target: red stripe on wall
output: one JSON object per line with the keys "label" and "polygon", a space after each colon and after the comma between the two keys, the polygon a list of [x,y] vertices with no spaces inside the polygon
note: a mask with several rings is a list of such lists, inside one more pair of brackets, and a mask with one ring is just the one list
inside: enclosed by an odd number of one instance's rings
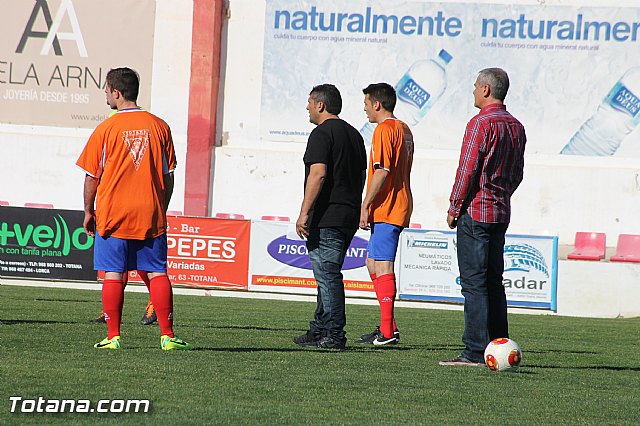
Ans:
{"label": "red stripe on wall", "polygon": [[224,0],[194,0],[192,38],[191,73],[189,95],[189,102],[185,180],[184,209],[186,215],[195,216],[209,216],[210,192],[213,176],[213,158],[215,144],[216,116],[219,89],[220,67],[221,35]]}

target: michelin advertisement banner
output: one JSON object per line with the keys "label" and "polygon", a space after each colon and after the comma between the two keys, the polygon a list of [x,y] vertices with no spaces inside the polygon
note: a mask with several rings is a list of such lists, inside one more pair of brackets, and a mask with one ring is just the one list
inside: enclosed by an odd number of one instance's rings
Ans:
{"label": "michelin advertisement banner", "polygon": [[261,135],[264,140],[304,142],[312,129],[305,109],[309,92],[314,85],[330,82],[342,92],[343,106],[341,117],[359,129],[369,140],[373,128],[365,122],[362,89],[371,83],[384,81],[394,85],[398,94],[396,116],[411,125],[417,149],[459,150],[466,122],[478,111],[473,105],[472,89],[478,71],[490,67],[501,67],[510,74],[511,86],[505,102],[509,111],[526,125],[528,136],[527,153],[599,156],[640,157],[640,7],[595,7],[416,2],[393,0],[339,1],[269,0],[266,6],[261,121]]}
{"label": "michelin advertisement banner", "polygon": [[0,0],[0,25],[2,32],[0,39],[0,123],[80,128],[93,128],[109,115],[104,92],[106,75],[110,68],[127,66],[136,70],[141,77],[139,104],[147,108],[150,102],[155,16],[155,0],[121,0],[109,3],[81,0]]}
{"label": "michelin advertisement banner", "polygon": [[[405,230],[401,235],[400,246],[401,264],[399,274],[400,290],[400,299],[408,299],[460,303],[464,301],[461,291],[459,272],[457,260],[456,233],[452,231]],[[557,260],[558,237],[507,235],[504,252],[504,262],[505,266],[503,281],[509,306],[556,310]]]}

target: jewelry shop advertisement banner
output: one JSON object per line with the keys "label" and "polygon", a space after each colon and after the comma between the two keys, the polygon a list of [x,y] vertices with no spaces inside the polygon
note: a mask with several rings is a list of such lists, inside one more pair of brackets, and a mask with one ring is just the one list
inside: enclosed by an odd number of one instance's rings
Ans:
{"label": "jewelry shop advertisement banner", "polygon": [[315,84],[332,83],[342,92],[343,106],[340,116],[361,131],[367,142],[374,131],[363,111],[363,89],[371,83],[386,82],[394,86],[399,97],[394,114],[412,128],[416,148],[459,150],[466,123],[479,111],[473,105],[473,85],[479,70],[498,66],[508,72],[511,85],[505,101],[508,110],[527,126],[528,154],[551,154],[630,157],[640,157],[640,7],[605,7],[549,6],[545,4],[517,5],[477,3],[446,3],[392,0],[315,1],[303,0],[271,0],[266,3],[260,134],[263,140],[305,142],[313,127],[305,109],[309,92]]}
{"label": "jewelry shop advertisement banner", "polygon": [[[399,274],[400,290],[400,299],[409,299],[442,302],[463,303],[464,299],[461,292],[460,278],[457,259],[456,233],[452,231],[407,230],[401,234],[400,247],[401,261]],[[504,250],[504,267],[503,281],[509,306],[556,310],[557,266],[557,255],[558,237],[507,235]]]}
{"label": "jewelry shop advertisement banner", "polygon": [[150,103],[155,17],[155,0],[121,0],[114,2],[104,2],[80,0],[0,0],[0,25],[2,32],[0,39],[0,123],[79,128],[93,128],[110,114],[104,95],[107,72],[112,68],[125,66],[135,69],[141,76],[139,104],[148,108]]}
{"label": "jewelry shop advertisement banner", "polygon": [[[251,274],[249,290],[293,293],[316,294],[317,287],[305,241],[299,238],[295,231],[295,224],[291,223],[260,221],[254,221],[252,225],[250,270]],[[346,296],[371,297],[375,298],[373,286],[365,265],[369,232],[358,231],[354,237],[348,249],[342,268]]]}
{"label": "jewelry shop advertisement banner", "polygon": [[80,211],[0,206],[0,276],[54,280],[96,281],[96,274],[93,267],[93,239],[84,232],[83,225],[84,213]]}

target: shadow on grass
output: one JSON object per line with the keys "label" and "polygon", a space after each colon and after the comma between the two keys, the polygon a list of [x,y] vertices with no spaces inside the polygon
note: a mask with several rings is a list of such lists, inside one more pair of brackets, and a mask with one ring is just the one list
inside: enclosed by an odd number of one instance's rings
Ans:
{"label": "shadow on grass", "polygon": [[218,347],[196,347],[191,350],[193,351],[226,352],[237,353],[266,352],[298,353],[302,352],[313,353],[356,353],[382,351],[401,351],[412,350],[412,348],[406,347],[372,348],[356,348],[349,346],[344,350],[324,349],[308,347],[310,348],[277,348],[259,347],[249,348],[245,347],[241,348],[237,347],[233,348],[228,347],[224,348]]}
{"label": "shadow on grass", "polygon": [[526,353],[545,354],[557,353],[562,354],[583,354],[596,355],[600,353],[598,352],[589,351],[569,350],[547,349],[549,350],[527,350]]}
{"label": "shadow on grass", "polygon": [[43,320],[29,320],[31,319],[23,320],[8,320],[0,319],[0,325],[13,325],[36,324],[41,324],[45,325],[52,324],[69,324],[76,325],[80,323],[71,321],[65,321]]}
{"label": "shadow on grass", "polygon": [[619,371],[631,371],[640,372],[640,367],[600,366],[566,366],[550,365],[546,365],[526,364],[525,368],[555,369],[572,370],[596,370]]}
{"label": "shadow on grass", "polygon": [[[34,298],[33,301],[42,302],[66,302],[85,303],[89,303],[96,304],[100,303],[100,299],[99,297],[95,299],[68,299],[46,298]],[[26,299],[24,300],[28,300],[30,299]]]}
{"label": "shadow on grass", "polygon": [[299,329],[291,328],[278,328],[272,327],[250,326],[252,325],[244,326],[237,325],[217,326],[191,325],[184,324],[179,327],[182,328],[187,328],[208,329],[231,330],[243,330],[266,331],[281,331],[297,333],[295,332],[304,333],[304,331],[301,332]]}

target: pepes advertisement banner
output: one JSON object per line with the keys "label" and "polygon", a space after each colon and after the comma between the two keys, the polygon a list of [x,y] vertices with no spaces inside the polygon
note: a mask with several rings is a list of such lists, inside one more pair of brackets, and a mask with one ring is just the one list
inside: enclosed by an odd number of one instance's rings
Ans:
{"label": "pepes advertisement banner", "polygon": [[168,273],[173,284],[195,287],[210,287],[247,290],[248,286],[248,277],[250,237],[251,222],[246,220],[232,220],[190,217],[182,217],[168,216]]}
{"label": "pepes advertisement banner", "polygon": [[361,130],[366,141],[374,129],[367,124],[363,108],[362,89],[371,83],[386,82],[394,86],[399,94],[395,114],[411,126],[417,148],[459,150],[466,123],[478,111],[473,104],[473,85],[478,72],[487,67],[501,67],[509,73],[511,86],[505,102],[509,111],[526,126],[528,137],[527,153],[631,157],[640,157],[640,60],[640,7],[596,7],[467,3],[448,3],[390,0],[318,1],[300,0],[270,0],[266,5],[261,120],[261,137],[266,140],[304,142],[312,129],[305,109],[308,95],[314,84],[331,83],[338,87],[343,97],[342,118]]}
{"label": "pepes advertisement banner", "polygon": [[109,112],[104,93],[106,73],[112,68],[126,66],[136,69],[141,77],[139,104],[148,108],[150,103],[155,17],[155,0],[123,0],[108,3],[80,0],[0,0],[0,25],[2,32],[0,39],[0,123],[80,128],[93,128],[107,117]]}
{"label": "pepes advertisement banner", "polygon": [[[400,246],[401,261],[400,268],[400,299],[408,299],[460,303],[464,301],[461,290],[457,256],[456,233],[452,231],[405,230],[401,235]],[[507,235],[504,252],[504,268],[503,281],[509,306],[556,310],[557,262],[558,237]]]}
{"label": "pepes advertisement banner", "polygon": [[[251,280],[249,286],[250,290],[292,293],[316,294],[317,288],[305,241],[300,239],[295,232],[295,224],[278,222],[254,221],[252,225],[251,257],[250,266]],[[366,268],[365,263],[367,254],[368,232],[358,231],[352,241],[347,253],[342,270],[346,296],[375,297],[374,289]]]}
{"label": "pepes advertisement banner", "polygon": [[11,207],[1,206],[0,211],[0,276],[60,280],[96,281],[96,273],[93,268],[93,238],[85,234],[83,227],[84,212],[80,211]]}

